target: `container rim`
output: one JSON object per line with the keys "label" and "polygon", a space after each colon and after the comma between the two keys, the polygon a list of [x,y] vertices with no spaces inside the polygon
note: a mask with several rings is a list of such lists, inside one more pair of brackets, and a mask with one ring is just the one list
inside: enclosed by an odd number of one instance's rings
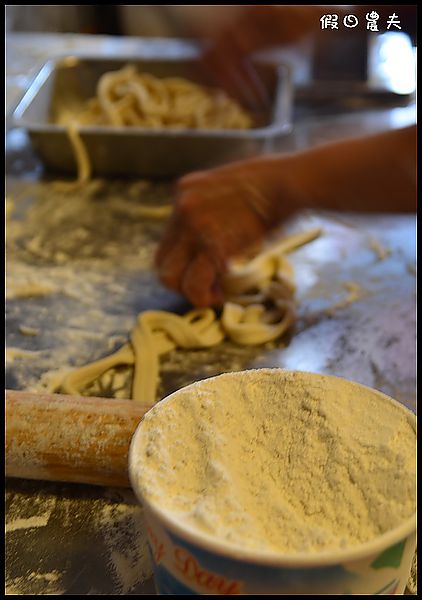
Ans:
{"label": "container rim", "polygon": [[[398,526],[367,542],[345,549],[332,550],[314,553],[281,554],[276,552],[256,551],[244,548],[221,541],[214,537],[199,532],[195,529],[186,524],[182,524],[168,512],[153,505],[144,497],[137,481],[134,465],[134,455],[136,451],[137,441],[142,431],[143,417],[132,438],[129,450],[129,479],[136,497],[147,510],[160,521],[172,532],[182,539],[202,550],[214,553],[229,559],[273,567],[292,567],[296,568],[326,566],[330,566],[355,560],[363,560],[368,557],[379,553],[408,537],[416,531],[417,512],[416,511]],[[263,368],[261,369],[250,369],[232,373],[226,373],[190,384],[164,398],[160,403],[167,402],[175,397],[181,392],[204,381],[208,381],[229,375],[238,377],[248,371],[271,372],[281,372],[285,374],[299,374],[314,380],[330,380],[345,383],[375,393],[382,400],[393,404],[407,414],[410,423],[416,432],[416,415],[402,404],[385,394],[373,388],[341,377],[297,370],[290,370],[279,368]]]}
{"label": "container rim", "polygon": [[[82,136],[97,135],[104,135],[136,137],[145,135],[161,138],[169,137],[174,138],[183,137],[215,139],[228,138],[249,139],[270,137],[289,133],[292,129],[290,114],[290,106],[286,105],[286,94],[291,88],[291,76],[289,64],[268,59],[257,58],[255,63],[263,65],[271,65],[277,73],[278,83],[272,111],[276,110],[283,103],[285,116],[277,121],[273,114],[271,119],[267,124],[247,129],[227,129],[185,128],[175,129],[167,128],[155,129],[146,127],[130,126],[119,127],[108,125],[78,125],[78,131]],[[67,53],[47,59],[39,68],[28,87],[17,100],[11,110],[11,120],[14,127],[22,127],[31,132],[40,133],[66,134],[66,127],[55,123],[34,121],[26,115],[26,110],[35,99],[49,77],[57,68],[77,65],[79,61],[84,62],[102,63],[113,62],[117,65],[124,65],[130,62],[146,60],[152,62],[160,62],[177,64],[178,62],[197,63],[201,55],[201,50],[180,56],[165,56],[153,55],[149,56],[119,55],[86,55],[76,53]],[[284,82],[285,94],[280,94],[280,81]]]}
{"label": "container rim", "polygon": [[[142,134],[153,137],[165,138],[166,136],[174,138],[180,137],[201,138],[241,138],[250,139],[268,137],[278,134],[282,134],[290,132],[293,126],[289,123],[278,123],[267,126],[248,129],[207,129],[203,128],[191,129],[187,128],[173,129],[168,128],[154,129],[150,128],[133,126],[127,127],[89,125],[85,125],[78,127],[78,133],[82,136],[99,135],[124,137],[122,136],[136,137]],[[22,127],[31,132],[39,132],[66,135],[66,128],[64,125],[57,125],[50,123],[43,124],[33,123],[24,117],[16,117],[12,116],[15,127]]]}

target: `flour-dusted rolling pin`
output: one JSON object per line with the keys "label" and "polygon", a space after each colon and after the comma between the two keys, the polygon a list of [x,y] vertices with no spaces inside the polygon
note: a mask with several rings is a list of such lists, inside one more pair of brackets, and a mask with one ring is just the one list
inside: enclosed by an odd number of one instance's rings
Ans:
{"label": "flour-dusted rolling pin", "polygon": [[36,393],[6,390],[6,476],[34,479],[130,487],[127,470],[128,450],[132,436],[143,415],[152,407],[127,400]]}

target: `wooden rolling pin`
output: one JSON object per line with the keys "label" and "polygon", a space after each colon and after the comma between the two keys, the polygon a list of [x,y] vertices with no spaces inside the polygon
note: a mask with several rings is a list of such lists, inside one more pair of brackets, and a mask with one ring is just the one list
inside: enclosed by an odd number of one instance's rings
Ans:
{"label": "wooden rolling pin", "polygon": [[82,397],[54,394],[43,394],[6,390],[6,476],[43,480],[84,483],[111,486],[130,487],[127,466],[129,445],[133,434],[142,417],[151,407],[127,400],[92,397]]}

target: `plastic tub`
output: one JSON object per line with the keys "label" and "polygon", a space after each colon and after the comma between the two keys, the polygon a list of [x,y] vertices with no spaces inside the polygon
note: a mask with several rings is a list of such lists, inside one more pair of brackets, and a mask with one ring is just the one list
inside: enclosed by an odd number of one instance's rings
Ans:
{"label": "plastic tub", "polygon": [[[265,385],[269,378],[297,389],[312,389],[314,394],[329,395],[340,403],[344,398],[348,401],[357,395],[368,401],[368,419],[371,418],[370,403],[392,403],[405,417],[412,429],[416,432],[416,420],[413,414],[396,401],[373,389],[340,378],[296,371],[286,371],[279,369],[259,369],[226,374],[195,383],[170,395],[150,411],[139,425],[132,440],[129,455],[129,474],[134,491],[144,508],[150,547],[153,559],[156,585],[159,594],[391,594],[403,594],[409,574],[416,544],[416,514],[412,515],[398,526],[367,542],[346,548],[319,552],[290,554],[257,551],[228,543],[224,540],[209,536],[190,526],[158,505],[147,500],[143,491],[140,456],[144,438],[145,422],[154,410],[154,416],[166,415],[165,409],[170,403],[175,411],[182,398],[199,390],[217,392],[226,378],[245,378],[257,385]],[[183,490],[183,480],[180,485]]]}

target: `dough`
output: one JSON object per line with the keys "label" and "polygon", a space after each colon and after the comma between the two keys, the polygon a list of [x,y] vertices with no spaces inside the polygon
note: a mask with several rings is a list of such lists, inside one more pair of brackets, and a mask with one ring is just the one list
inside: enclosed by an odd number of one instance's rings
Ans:
{"label": "dough", "polygon": [[365,291],[358,283],[351,281],[348,282],[344,282],[342,285],[348,293],[346,297],[334,304],[330,307],[325,310],[328,315],[333,315],[337,310],[345,307],[361,299],[365,292]]}
{"label": "dough", "polygon": [[73,371],[66,375],[59,386],[61,392],[76,395],[84,388],[111,368],[122,365],[134,365],[132,395],[133,400],[152,405],[156,402],[156,393],[159,375],[159,357],[177,348],[193,349],[215,346],[227,338],[241,345],[254,345],[266,343],[282,336],[295,320],[294,293],[295,289],[293,268],[284,255],[319,236],[322,231],[318,228],[288,237],[245,264],[233,263],[223,283],[227,299],[224,305],[220,321],[213,309],[195,309],[181,316],[165,311],[144,311],[138,317],[129,342],[113,354]]}

